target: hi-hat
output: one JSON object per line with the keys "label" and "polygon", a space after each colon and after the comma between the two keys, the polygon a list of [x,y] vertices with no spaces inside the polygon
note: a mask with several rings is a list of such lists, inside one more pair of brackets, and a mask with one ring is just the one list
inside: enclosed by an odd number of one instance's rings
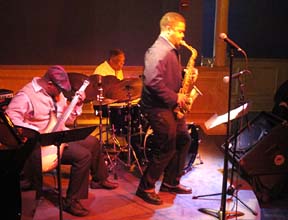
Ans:
{"label": "hi-hat", "polygon": [[139,98],[141,95],[142,86],[142,82],[140,78],[128,78],[121,81],[113,87],[107,91],[106,96],[112,99],[117,99],[119,103],[120,102],[124,102],[129,100],[133,100]]}

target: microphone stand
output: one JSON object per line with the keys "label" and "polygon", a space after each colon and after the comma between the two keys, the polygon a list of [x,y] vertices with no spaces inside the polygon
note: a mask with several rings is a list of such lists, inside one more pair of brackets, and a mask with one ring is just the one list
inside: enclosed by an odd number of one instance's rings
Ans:
{"label": "microphone stand", "polygon": [[[232,164],[230,180],[230,184],[227,190],[227,194],[232,196],[249,210],[250,210],[253,215],[257,216],[259,214],[247,205],[237,196],[238,188],[242,186],[241,185],[237,185],[237,187],[234,186],[234,174],[236,157],[237,137],[236,135],[238,130],[240,130],[243,124],[243,117],[245,117],[247,122],[248,122],[247,118],[246,117],[248,116],[241,116],[240,118],[236,120],[236,124],[234,129],[235,131],[234,139],[234,143],[231,145],[233,146],[232,153]],[[241,106],[245,104],[246,103],[245,99],[244,90],[245,86],[244,83],[242,83],[240,76],[236,79],[238,80],[240,93],[239,99],[239,103]],[[236,190],[236,195],[235,193]],[[240,124],[239,122],[240,120]]]}
{"label": "microphone stand", "polygon": [[[218,216],[220,220],[225,220],[226,218],[226,191],[227,187],[228,171],[228,152],[230,131],[230,124],[231,126],[230,119],[231,100],[232,88],[232,80],[229,80],[228,99],[228,107],[227,112],[228,116],[227,120],[226,137],[225,142],[224,161],[224,165],[222,185],[222,189],[221,204]],[[231,47],[230,50],[230,59],[229,70],[230,68],[229,75],[230,79],[232,79],[233,61],[234,55],[234,51]]]}
{"label": "microphone stand", "polygon": [[[221,201],[220,210],[216,210],[204,208],[200,208],[199,211],[203,212],[203,213],[211,215],[219,219],[220,220],[226,220],[226,217],[241,216],[245,214],[241,212],[226,212],[226,203],[227,191],[228,169],[228,149],[229,145],[230,127],[231,124],[230,121],[231,97],[232,91],[232,76],[233,64],[234,52],[233,47],[230,47],[230,52],[229,73],[229,80],[228,99],[227,120],[226,134],[225,143],[224,157],[223,172],[222,186],[221,197]],[[198,198],[204,196],[196,196],[192,198]],[[211,196],[215,195],[219,195],[217,194],[211,194]]]}

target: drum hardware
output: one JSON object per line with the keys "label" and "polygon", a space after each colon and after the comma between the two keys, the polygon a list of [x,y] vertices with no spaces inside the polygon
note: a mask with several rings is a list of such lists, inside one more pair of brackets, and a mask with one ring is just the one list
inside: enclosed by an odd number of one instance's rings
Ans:
{"label": "drum hardware", "polygon": [[128,148],[127,162],[126,166],[127,166],[131,169],[132,169],[131,158],[131,153],[132,153],[136,163],[141,174],[142,175],[143,175],[143,171],[138,159],[138,158],[134,149],[132,145],[131,144],[131,120],[131,98],[130,87],[128,84],[126,87],[128,99],[127,108],[128,116],[127,114],[128,128],[127,140],[128,142],[127,146]]}
{"label": "drum hardware", "polygon": [[103,96],[102,78],[100,75],[98,83],[99,88],[98,89],[99,94],[97,94],[97,100],[99,103],[99,108],[98,112],[99,118],[99,134],[100,148],[103,150],[102,132],[102,102],[104,97]]}
{"label": "drum hardware", "polygon": [[[138,98],[140,98],[142,86],[142,80],[138,78],[131,78],[125,79],[121,81],[114,76],[102,76],[97,74],[88,76],[84,74],[80,73],[70,72],[68,75],[70,82],[72,88],[71,93],[65,94],[68,99],[74,96],[73,95],[79,88],[85,80],[89,80],[90,84],[85,90],[86,96],[85,102],[93,102],[93,105],[95,113],[99,118],[99,133],[100,145],[101,149],[105,151],[110,164],[113,164],[112,167],[115,168],[115,160],[118,160],[119,151],[124,153],[126,149],[128,154],[127,162],[127,166],[131,166],[131,156],[133,155],[142,175],[142,170],[137,157],[133,148],[131,144],[132,128],[132,124],[136,123],[132,121],[131,112],[131,100],[135,100]],[[113,150],[108,149],[107,145],[103,144],[103,112],[105,115],[105,106],[108,105],[107,113],[109,121],[108,125],[111,125],[111,121],[110,112],[109,106],[118,102],[125,102],[125,108],[127,105],[127,117],[123,120],[126,120],[128,124],[127,127],[121,126],[120,127],[120,133],[126,134],[124,135],[127,136],[122,138],[126,138],[125,145],[128,141],[127,148],[122,148],[118,140],[115,135],[115,133],[119,132],[117,129],[117,123],[113,124],[112,122],[112,130]],[[108,145],[108,130],[107,130],[109,126],[106,126],[107,142]],[[115,153],[114,158],[110,157],[109,153]],[[135,132],[133,127],[133,136]]]}
{"label": "drum hardware", "polygon": [[[116,134],[121,136],[125,135],[127,143],[127,161],[125,165],[131,168],[132,167],[131,158],[133,156],[142,176],[143,172],[141,166],[140,166],[138,158],[133,147],[131,143],[132,130],[133,128],[133,136],[136,131],[134,133],[134,127],[132,127],[132,122],[134,126],[135,121],[132,118],[132,110],[133,112],[132,104],[133,100],[140,98],[142,86],[141,87],[142,83],[141,79],[135,78],[129,78],[121,81],[108,91],[107,90],[106,96],[110,98],[118,101],[109,105],[110,109],[110,124],[115,125]],[[116,110],[116,117],[113,118],[114,115],[111,113],[115,113],[114,110]],[[119,124],[120,121],[120,126]],[[136,130],[139,128],[135,129]]]}
{"label": "drum hardware", "polygon": [[[109,171],[113,171],[114,179],[118,179],[118,176],[116,172],[116,168],[119,154],[122,152],[122,148],[121,148],[120,144],[115,135],[114,125],[112,125],[112,133],[113,147],[112,151],[110,150],[109,152],[107,148],[105,148],[107,155],[107,157],[109,161],[109,166],[107,163],[108,169]],[[117,150],[116,144],[117,145],[120,150]],[[113,157],[112,155],[113,153]]]}
{"label": "drum hardware", "polygon": [[[117,179],[118,177],[115,168],[115,164],[110,156],[110,155],[106,147],[106,146],[103,145],[102,131],[103,127],[102,118],[103,120],[102,111],[102,103],[104,98],[103,95],[102,78],[100,75],[98,78],[98,90],[99,94],[97,96],[97,101],[99,104],[98,114],[99,116],[99,136],[100,148],[104,153],[104,150],[106,154],[108,159],[111,166],[109,169],[111,171],[113,171],[114,175],[114,179]],[[116,149],[115,143],[114,145],[114,149]],[[106,133],[107,131],[107,125],[106,127]],[[107,134],[107,140],[108,138],[108,132]],[[117,158],[117,153],[116,156]]]}

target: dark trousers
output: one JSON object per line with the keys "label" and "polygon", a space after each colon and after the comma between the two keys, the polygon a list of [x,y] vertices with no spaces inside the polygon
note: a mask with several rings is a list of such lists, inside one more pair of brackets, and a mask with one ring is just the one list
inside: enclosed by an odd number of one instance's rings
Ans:
{"label": "dark trousers", "polygon": [[[67,165],[71,165],[71,167],[69,183],[66,195],[72,199],[84,199],[88,198],[89,171],[91,174],[93,179],[100,180],[105,180],[108,176],[108,172],[103,158],[102,151],[100,148],[99,142],[94,136],[89,136],[83,140],[68,143],[68,147],[65,148],[62,155],[61,163]],[[42,181],[41,154],[40,148],[37,148],[31,155],[27,161],[23,170],[24,176],[29,178],[32,182],[37,192],[41,192],[42,185]]]}
{"label": "dark trousers", "polygon": [[180,119],[176,118],[172,110],[166,109],[154,109],[152,110],[143,110],[144,114],[146,114],[151,127],[153,131],[153,139],[152,158],[147,167],[140,181],[139,187],[144,190],[149,189],[155,188],[155,184],[159,179],[163,172],[164,172],[163,182],[168,184],[174,186],[178,185],[184,169],[186,157],[188,153],[191,142],[191,138],[188,132],[187,126],[184,118]]}
{"label": "dark trousers", "polygon": [[76,146],[76,148],[80,146],[81,147],[86,148],[91,154],[91,160],[90,173],[94,181],[101,181],[105,180],[108,176],[108,170],[104,160],[103,153],[102,149],[100,149],[100,144],[98,139],[92,136],[88,136],[86,139],[74,142],[69,143],[69,146]]}

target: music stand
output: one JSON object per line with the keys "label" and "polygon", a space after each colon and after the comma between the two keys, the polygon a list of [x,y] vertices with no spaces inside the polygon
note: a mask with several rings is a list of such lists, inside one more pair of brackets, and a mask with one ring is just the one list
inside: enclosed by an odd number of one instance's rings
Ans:
{"label": "music stand", "polygon": [[[22,210],[22,202],[20,184],[20,173],[24,166],[26,160],[36,146],[38,132],[30,129],[22,130],[25,128],[21,128],[21,134],[18,129],[12,122],[6,113],[0,110],[0,174],[1,179],[0,186],[1,192],[7,195],[7,191],[9,192],[9,196],[2,196],[3,202],[0,208],[0,212],[9,219],[21,220]],[[31,134],[27,136],[24,135],[27,133]],[[26,137],[23,139],[20,137]]]}
{"label": "music stand", "polygon": [[[227,123],[228,121],[228,113],[224,113],[226,114],[219,115],[215,114],[207,120],[204,124],[206,128],[206,129],[210,129],[224,123]],[[230,121],[243,116],[248,112],[249,104],[250,103],[246,103],[230,111]]]}
{"label": "music stand", "polygon": [[[228,116],[229,112],[219,116],[215,114],[211,117],[204,123],[206,128],[206,129],[210,129],[224,123],[228,123]],[[240,118],[247,114],[249,108],[249,104],[248,102],[230,111],[230,121],[234,120],[235,119]],[[253,216],[258,214],[248,206],[240,199],[239,199],[237,195],[234,195],[234,191],[235,189],[230,186],[227,190],[227,194],[230,195],[235,198],[243,205],[252,212]],[[216,193],[203,195],[193,196],[193,199],[197,199],[203,197],[214,196],[221,195],[224,193],[222,192],[220,193]],[[212,210],[212,209],[208,209],[204,208],[199,211],[212,215],[216,213]],[[228,212],[228,215],[232,216],[236,216],[237,214],[236,212],[232,213],[230,211],[230,215]],[[239,216],[240,215],[245,215],[243,214],[238,211]],[[218,214],[213,216],[218,217]],[[232,171],[233,173],[233,169],[232,167]],[[233,178],[234,177],[230,178],[233,179]]]}
{"label": "music stand", "polygon": [[[247,62],[247,57],[246,52],[239,47],[233,42],[232,46],[230,43],[230,50],[229,57],[230,55],[229,66],[229,80],[228,95],[227,116],[225,116],[225,120],[227,118],[226,134],[225,143],[224,155],[223,174],[222,184],[221,199],[221,203],[220,208],[219,210],[215,210],[204,208],[199,209],[199,211],[203,212],[203,213],[211,215],[218,218],[220,220],[226,220],[226,217],[239,216],[244,215],[244,213],[238,212],[227,212],[226,209],[226,200],[228,172],[228,154],[229,140],[231,121],[231,108],[232,86],[232,75],[233,67],[234,49],[237,49],[238,51],[243,53]],[[224,41],[228,37],[224,34]],[[222,37],[220,34],[220,38],[222,39]]]}
{"label": "music stand", "polygon": [[81,140],[85,138],[96,129],[96,126],[88,126],[90,127],[77,128],[69,130],[62,131],[50,133],[40,134],[39,141],[42,146],[54,145],[57,146],[57,159],[58,157],[57,172],[58,194],[59,212],[59,216],[60,220],[64,219],[63,218],[62,212],[63,208],[62,198],[62,194],[61,173],[61,167],[60,150],[60,146],[62,143],[66,143]]}

